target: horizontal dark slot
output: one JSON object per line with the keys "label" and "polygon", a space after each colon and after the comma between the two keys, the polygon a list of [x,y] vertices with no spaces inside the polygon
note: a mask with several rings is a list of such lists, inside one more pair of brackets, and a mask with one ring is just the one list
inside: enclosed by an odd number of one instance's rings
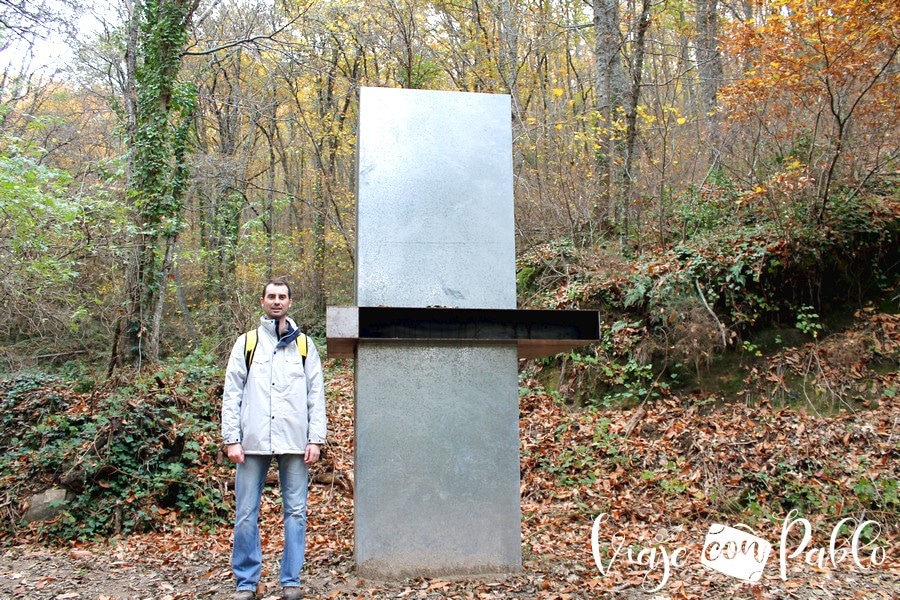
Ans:
{"label": "horizontal dark slot", "polygon": [[599,319],[596,311],[574,311],[495,309],[365,307],[364,307],[358,307],[359,338],[364,339],[483,340],[599,340]]}

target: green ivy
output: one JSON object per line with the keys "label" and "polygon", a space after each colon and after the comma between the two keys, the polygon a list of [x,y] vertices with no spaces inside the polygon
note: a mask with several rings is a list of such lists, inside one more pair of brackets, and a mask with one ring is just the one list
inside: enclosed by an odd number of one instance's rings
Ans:
{"label": "green ivy", "polygon": [[[67,502],[62,517],[37,526],[41,534],[61,540],[86,540],[118,534],[164,529],[174,523],[163,515],[177,516],[177,523],[191,522],[200,527],[214,527],[230,518],[230,507],[221,495],[216,470],[211,468],[217,451],[219,398],[210,394],[221,379],[221,370],[210,356],[194,354],[180,361],[161,365],[157,370],[139,375],[132,384],[104,395],[93,389],[85,400],[61,380],[24,378],[0,383],[0,437],[7,441],[3,450],[7,460],[0,464],[0,480],[14,502],[21,504],[29,495],[60,484],[74,492],[74,499]],[[23,523],[8,519],[0,525],[0,534],[13,534]]]}

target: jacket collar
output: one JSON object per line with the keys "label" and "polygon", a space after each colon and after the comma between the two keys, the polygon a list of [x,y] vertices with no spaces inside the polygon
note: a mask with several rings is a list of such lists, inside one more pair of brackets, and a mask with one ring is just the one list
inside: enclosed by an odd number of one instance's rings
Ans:
{"label": "jacket collar", "polygon": [[300,332],[295,321],[289,317],[286,318],[286,326],[284,330],[280,332],[276,332],[276,321],[272,319],[268,319],[265,315],[260,318],[260,328],[273,338],[273,339],[278,340],[278,333],[281,333],[283,339],[286,337],[291,337],[291,341],[296,338],[296,335]]}

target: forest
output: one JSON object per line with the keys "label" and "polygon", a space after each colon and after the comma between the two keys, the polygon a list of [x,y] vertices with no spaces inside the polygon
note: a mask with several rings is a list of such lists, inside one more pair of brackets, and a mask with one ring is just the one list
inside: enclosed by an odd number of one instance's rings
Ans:
{"label": "forest", "polygon": [[[599,513],[617,516],[651,539],[662,526],[683,542],[688,522],[716,518],[775,527],[793,510],[831,525],[843,518],[876,519],[890,560],[872,588],[828,588],[843,598],[858,592],[897,593],[898,548],[900,391],[900,170],[900,6],[893,0],[439,0],[122,0],[93,4],[88,0],[0,0],[0,424],[6,462],[0,470],[0,546],[169,534],[186,522],[194,535],[228,530],[227,471],[217,450],[218,389],[233,339],[258,319],[260,286],[268,277],[286,277],[296,290],[292,315],[325,352],[325,306],[354,304],[357,105],[360,87],[394,87],[504,94],[511,97],[519,307],[600,310],[604,338],[590,347],[520,365],[525,576],[497,588],[439,581],[409,588],[421,597],[597,598],[608,583],[590,555],[591,520]],[[328,499],[314,555],[322,572],[342,573],[352,544],[352,360],[326,360],[331,418],[338,424],[319,481]],[[74,495],[58,518],[37,524],[22,520],[30,495],[56,485]],[[701,597],[708,579],[694,573],[668,588],[674,597]],[[808,597],[781,578],[774,597]],[[398,590],[375,590],[359,597],[396,597]],[[734,453],[746,443],[758,448],[752,458]],[[620,592],[636,578],[623,573],[615,583]],[[322,597],[345,597],[322,582]],[[654,511],[630,507],[637,496]]]}

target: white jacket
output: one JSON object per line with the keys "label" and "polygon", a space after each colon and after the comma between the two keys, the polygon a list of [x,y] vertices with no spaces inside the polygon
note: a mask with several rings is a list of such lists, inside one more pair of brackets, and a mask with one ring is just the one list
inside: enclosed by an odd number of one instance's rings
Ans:
{"label": "white jacket", "polygon": [[[320,356],[311,338],[308,338],[308,351],[304,367],[300,352],[295,341],[278,347],[274,321],[262,316],[258,336],[258,341],[248,375],[245,363],[244,348],[246,333],[239,336],[232,350],[226,370],[221,417],[223,443],[228,444],[240,442],[246,454],[303,454],[308,443],[325,443],[327,430],[323,374]],[[289,319],[291,326],[296,328],[295,322]]]}

